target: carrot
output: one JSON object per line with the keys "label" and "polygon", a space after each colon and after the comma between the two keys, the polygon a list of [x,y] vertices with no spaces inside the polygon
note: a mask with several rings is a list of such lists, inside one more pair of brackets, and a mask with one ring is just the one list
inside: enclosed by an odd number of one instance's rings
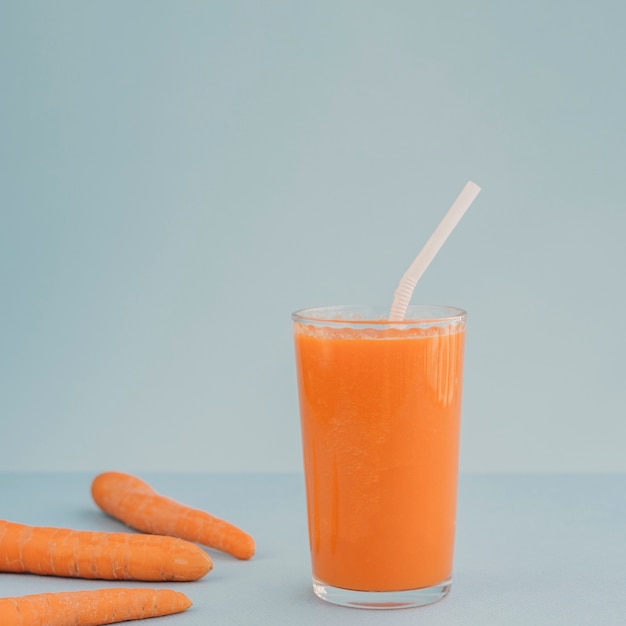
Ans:
{"label": "carrot", "polygon": [[168,615],[184,611],[192,605],[188,597],[182,593],[167,589],[127,588],[104,588],[95,590],[45,593],[18,597],[0,598],[0,625],[5,626],[98,626],[131,620]]}
{"label": "carrot", "polygon": [[190,542],[170,537],[120,532],[116,533],[71,530],[63,528],[36,527],[0,520],[0,571],[92,579],[160,581],[185,581],[196,580],[207,574],[212,568],[212,560],[202,548]]}
{"label": "carrot", "polygon": [[252,537],[237,527],[204,511],[180,503],[170,498],[160,495],[147,483],[132,475],[119,472],[106,472],[97,476],[93,481],[91,490],[93,499],[102,510],[131,527],[143,532],[174,536],[201,544],[228,553],[240,559],[249,559],[255,554],[255,543]]}

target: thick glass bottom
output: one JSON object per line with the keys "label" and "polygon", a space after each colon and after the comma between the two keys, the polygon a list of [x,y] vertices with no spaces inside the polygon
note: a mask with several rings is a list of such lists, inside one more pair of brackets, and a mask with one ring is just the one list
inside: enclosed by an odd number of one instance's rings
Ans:
{"label": "thick glass bottom", "polygon": [[366,609],[397,609],[424,606],[441,600],[449,593],[452,583],[451,579],[430,587],[410,590],[375,592],[358,591],[334,587],[313,578],[313,590],[320,599],[341,606]]}

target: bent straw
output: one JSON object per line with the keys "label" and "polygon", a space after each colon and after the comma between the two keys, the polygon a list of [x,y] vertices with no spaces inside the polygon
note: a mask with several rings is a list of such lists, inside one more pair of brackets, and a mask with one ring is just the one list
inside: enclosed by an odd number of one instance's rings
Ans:
{"label": "bent straw", "polygon": [[421,277],[446,240],[477,196],[481,188],[469,180],[440,223],[403,276],[395,292],[389,319],[391,321],[400,321],[404,318],[415,287]]}

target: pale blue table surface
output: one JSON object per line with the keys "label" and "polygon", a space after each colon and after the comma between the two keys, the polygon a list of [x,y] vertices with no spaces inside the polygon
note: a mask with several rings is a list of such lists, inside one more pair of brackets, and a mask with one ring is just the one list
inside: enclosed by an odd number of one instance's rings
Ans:
{"label": "pale blue table surface", "polygon": [[[314,597],[311,590],[303,479],[299,474],[142,474],[158,491],[232,521],[251,533],[257,541],[257,555],[247,563],[213,552],[214,568],[202,581],[167,585],[186,593],[195,604],[186,613],[137,623],[164,626],[310,624],[419,624],[423,626],[480,625],[532,626],[553,625],[626,625],[626,475],[466,475],[461,477],[454,582],[451,594],[441,602],[427,607],[389,611],[349,609],[329,605]],[[91,500],[89,488],[93,475],[0,473],[0,518],[28,524],[115,531],[125,528],[99,511]],[[24,575],[0,574],[0,596],[8,596],[49,591],[80,589],[129,584]]]}

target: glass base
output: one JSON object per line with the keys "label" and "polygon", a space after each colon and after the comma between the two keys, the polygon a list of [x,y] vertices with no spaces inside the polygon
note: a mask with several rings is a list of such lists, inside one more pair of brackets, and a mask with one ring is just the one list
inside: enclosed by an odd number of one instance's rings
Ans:
{"label": "glass base", "polygon": [[430,587],[411,590],[375,592],[358,591],[331,586],[313,578],[313,589],[317,597],[327,602],[341,606],[368,609],[397,609],[424,606],[441,600],[449,593],[452,583],[451,579]]}

